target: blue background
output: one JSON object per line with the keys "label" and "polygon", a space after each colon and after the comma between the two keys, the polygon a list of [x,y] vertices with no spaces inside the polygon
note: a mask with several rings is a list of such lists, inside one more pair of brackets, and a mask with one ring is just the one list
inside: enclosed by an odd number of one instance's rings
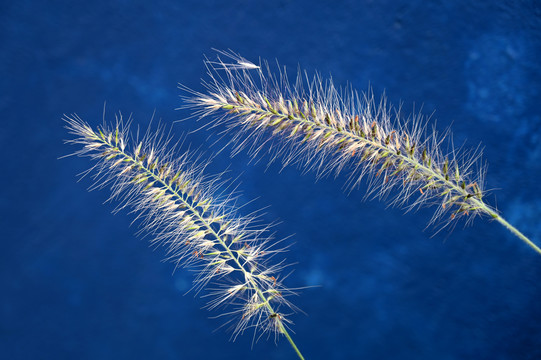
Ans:
{"label": "blue background", "polygon": [[[376,95],[385,91],[392,105],[403,104],[405,114],[422,106],[440,131],[452,125],[455,143],[473,147],[482,142],[489,165],[487,187],[494,190],[489,201],[535,242],[541,244],[541,135],[541,62],[541,6],[536,1],[261,1],[113,1],[109,2],[3,1],[0,5],[0,139],[2,166],[0,209],[0,352],[2,359],[295,359],[287,342],[260,341],[252,347],[250,334],[232,343],[213,315],[201,309],[205,300],[187,294],[193,274],[161,262],[163,251],[149,249],[147,241],[134,236],[137,227],[126,212],[112,216],[107,190],[88,193],[89,178],[76,183],[76,174],[91,166],[86,158],[56,159],[75,150],[61,142],[68,137],[61,121],[62,114],[75,112],[92,125],[101,124],[104,101],[109,119],[119,110],[134,114],[135,122],[145,128],[154,112],[166,124],[188,117],[189,112],[173,110],[181,105],[177,81],[201,91],[200,78],[204,77],[203,54],[214,56],[211,48],[232,49],[250,60],[275,59],[293,71],[299,64],[305,69],[332,75],[337,85],[351,84],[362,91],[372,86]],[[257,198],[244,212],[267,206],[264,221],[282,221],[275,229],[279,238],[294,234],[288,260],[298,263],[289,279],[289,286],[321,285],[304,290],[295,303],[308,314],[293,316],[295,339],[307,359],[541,359],[541,257],[496,223],[477,218],[474,226],[437,234],[425,228],[434,208],[405,214],[378,201],[363,201],[365,186],[348,195],[342,190],[345,178],[316,180],[291,166],[279,173],[280,165],[249,164],[245,152],[230,160],[226,151],[216,158],[208,171],[217,173],[230,166],[232,176],[240,175],[243,202]],[[215,154],[225,142],[212,146],[208,131],[190,134],[187,142]],[[176,137],[201,125],[190,119],[173,125]]]}

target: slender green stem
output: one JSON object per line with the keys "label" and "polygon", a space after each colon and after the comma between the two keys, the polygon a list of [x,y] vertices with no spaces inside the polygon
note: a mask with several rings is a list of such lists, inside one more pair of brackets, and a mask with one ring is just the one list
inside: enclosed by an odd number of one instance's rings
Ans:
{"label": "slender green stem", "polygon": [[541,249],[534,243],[524,235],[517,229],[506,221],[506,220],[499,216],[495,214],[496,215],[495,220],[499,222],[515,235],[523,241],[539,254],[541,255]]}
{"label": "slender green stem", "polygon": [[483,202],[479,200],[475,199],[480,208],[487,214],[497,221],[505,227],[539,254],[541,255],[541,249],[521,232],[509,223]]}
{"label": "slender green stem", "polygon": [[284,335],[288,340],[291,345],[300,359],[304,360],[304,358],[289,334],[283,325],[281,325],[281,330]]}

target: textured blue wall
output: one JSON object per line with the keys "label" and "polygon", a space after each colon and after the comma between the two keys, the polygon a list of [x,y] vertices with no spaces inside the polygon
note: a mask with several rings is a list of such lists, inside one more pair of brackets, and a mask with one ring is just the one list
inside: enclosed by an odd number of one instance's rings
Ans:
{"label": "textured blue wall", "polygon": [[[494,191],[490,199],[511,222],[541,244],[541,114],[539,107],[541,84],[541,6],[534,1],[280,1],[262,2],[234,1],[110,1],[99,7],[94,2],[20,1],[0,3],[0,142],[4,174],[0,179],[0,226],[0,353],[4,359],[282,359],[295,357],[287,342],[260,341],[251,348],[252,336],[246,335],[233,344],[208,312],[200,309],[205,301],[187,294],[193,274],[162,263],[163,252],[149,250],[147,240],[134,237],[137,227],[125,212],[112,216],[113,204],[102,204],[108,197],[107,191],[86,192],[90,179],[77,183],[75,175],[90,165],[86,159],[56,159],[74,150],[62,143],[67,136],[61,120],[62,114],[76,112],[93,126],[101,122],[104,101],[109,120],[117,110],[134,114],[135,122],[146,128],[154,111],[167,125],[190,115],[174,109],[180,105],[177,81],[201,91],[200,78],[204,77],[203,54],[214,56],[211,48],[232,49],[249,59],[267,58],[295,70],[298,64],[309,71],[332,75],[335,83],[365,90],[370,83],[376,95],[385,91],[391,103],[402,104],[405,114],[421,107],[441,131],[452,125],[455,143],[473,147],[482,142],[489,165],[487,184]],[[241,173],[242,200],[259,199],[245,208],[246,212],[269,205],[263,220],[281,222],[275,229],[279,238],[294,234],[288,259],[298,263],[288,281],[291,286],[321,285],[303,291],[295,303],[308,314],[294,316],[296,340],[307,359],[541,359],[541,258],[497,224],[478,219],[473,227],[435,234],[425,228],[433,208],[406,214],[379,201],[363,201],[364,187],[346,195],[342,189],[345,178],[316,180],[313,173],[303,175],[295,168],[266,167],[265,161],[251,165],[243,152],[231,160],[226,152],[218,155],[209,170],[218,173],[229,166],[233,177]],[[211,154],[220,149],[206,131],[188,134],[187,141]],[[177,137],[198,126],[193,119],[173,125]]]}

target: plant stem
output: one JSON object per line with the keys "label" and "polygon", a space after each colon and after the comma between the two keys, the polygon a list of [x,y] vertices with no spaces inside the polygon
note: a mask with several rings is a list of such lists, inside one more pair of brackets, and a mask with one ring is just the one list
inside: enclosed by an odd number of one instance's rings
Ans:
{"label": "plant stem", "polygon": [[304,358],[289,334],[283,325],[281,325],[282,329],[281,330],[284,335],[288,340],[291,345],[300,359],[304,360]]}
{"label": "plant stem", "polygon": [[541,249],[534,243],[524,235],[517,229],[509,223],[503,218],[497,215],[498,214],[493,214],[494,219],[499,222],[515,235],[523,241],[539,254],[541,255]]}

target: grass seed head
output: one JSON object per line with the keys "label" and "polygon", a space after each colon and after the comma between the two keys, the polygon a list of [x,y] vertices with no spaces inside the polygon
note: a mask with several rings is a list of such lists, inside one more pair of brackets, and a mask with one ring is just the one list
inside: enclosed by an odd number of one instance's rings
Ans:
{"label": "grass seed head", "polygon": [[[290,84],[285,70],[279,69],[276,76],[266,61],[254,67],[231,67],[226,64],[241,57],[235,54],[220,52],[216,61],[206,61],[209,77],[205,84],[206,93],[194,92],[181,86],[188,93],[183,99],[199,118],[214,117],[211,127],[223,124],[234,134],[231,140],[234,155],[245,148],[252,157],[259,157],[264,147],[270,147],[270,162],[280,157],[284,165],[297,164],[306,170],[314,170],[318,177],[346,172],[348,177],[347,184],[350,188],[357,187],[365,176],[369,179],[368,195],[383,198],[391,196],[390,204],[406,206],[407,210],[425,205],[437,205],[432,221],[445,225],[462,214],[471,219],[477,214],[495,211],[482,202],[485,166],[480,163],[480,151],[464,152],[454,149],[449,132],[442,137],[435,131],[427,131],[426,121],[418,113],[404,120],[399,111],[388,105],[384,95],[377,102],[371,90],[361,94],[351,89],[339,89],[329,80],[324,81],[317,74],[311,78],[300,72],[294,84]],[[476,183],[476,189],[464,188],[462,184]],[[471,211],[459,211],[465,203]],[[443,152],[444,148],[452,148],[451,153]],[[445,213],[454,213],[453,219]]]}
{"label": "grass seed head", "polygon": [[[160,129],[154,132],[149,129],[142,139],[131,139],[129,131],[130,120],[124,122],[120,114],[113,125],[105,124],[97,132],[76,115],[64,117],[68,131],[74,136],[67,142],[80,147],[76,155],[89,157],[97,163],[88,171],[94,174],[95,183],[92,188],[110,187],[112,193],[111,199],[119,202],[117,211],[126,207],[131,208],[141,222],[142,232],[151,238],[151,245],[165,247],[166,258],[178,267],[183,266],[196,270],[193,288],[197,293],[205,289],[209,309],[230,308],[223,315],[233,316],[229,321],[236,322],[233,334],[234,338],[247,329],[253,329],[258,333],[265,333],[269,331],[267,312],[276,312],[281,308],[295,309],[290,303],[280,298],[269,295],[279,291],[287,295],[293,292],[277,281],[260,281],[271,276],[275,279],[284,267],[282,263],[272,264],[270,260],[278,250],[274,249],[275,242],[267,232],[267,227],[261,227],[253,217],[241,217],[235,209],[235,198],[226,185],[220,185],[219,177],[208,177],[202,172],[207,163],[201,163],[189,153],[178,153],[170,138],[164,136]],[[238,94],[235,101],[242,103],[243,95]],[[281,334],[284,326],[278,326],[274,328]]]}

